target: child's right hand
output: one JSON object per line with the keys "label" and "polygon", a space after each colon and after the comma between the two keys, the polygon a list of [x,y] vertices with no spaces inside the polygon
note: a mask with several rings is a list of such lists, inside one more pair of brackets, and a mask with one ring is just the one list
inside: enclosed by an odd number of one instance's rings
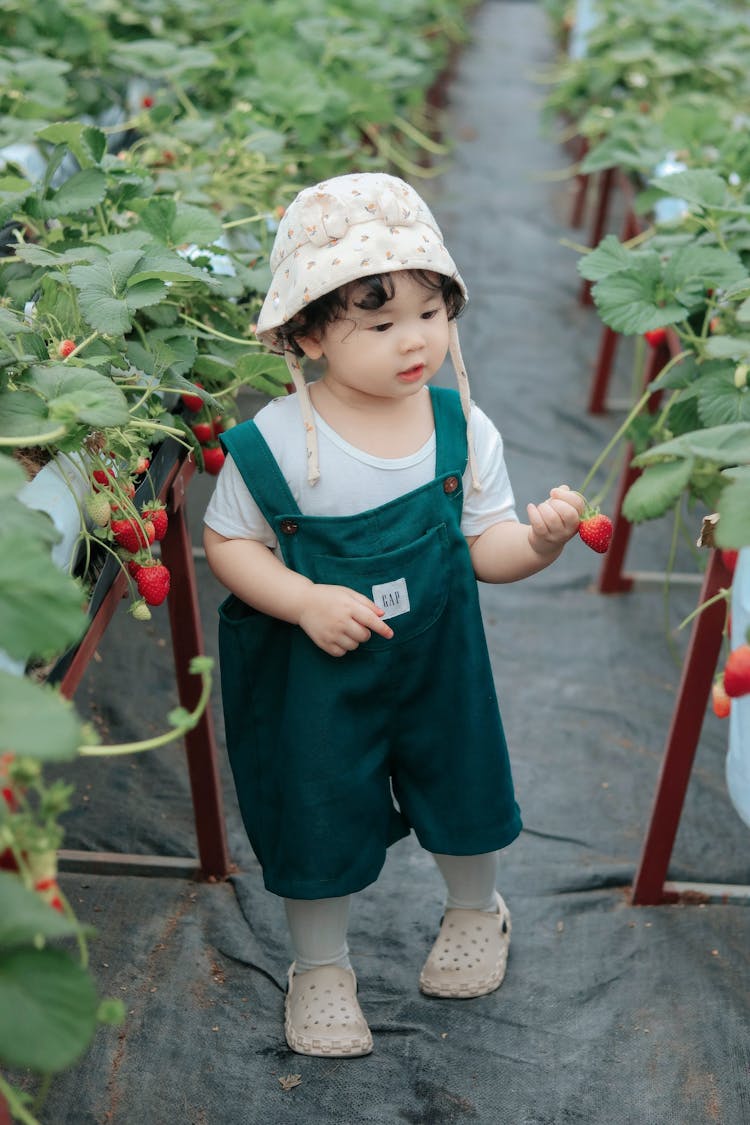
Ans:
{"label": "child's right hand", "polygon": [[383,610],[368,598],[354,590],[343,586],[320,584],[314,584],[306,598],[306,602],[299,617],[298,624],[316,645],[330,655],[338,657],[354,650],[374,632],[387,639],[393,637],[393,630],[382,618]]}

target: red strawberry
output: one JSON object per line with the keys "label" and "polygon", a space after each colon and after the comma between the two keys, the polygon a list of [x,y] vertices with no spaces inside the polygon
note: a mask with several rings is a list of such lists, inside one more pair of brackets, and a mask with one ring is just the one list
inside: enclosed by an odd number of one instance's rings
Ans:
{"label": "red strawberry", "polygon": [[191,427],[193,433],[199,443],[204,444],[212,440],[214,434],[212,424],[209,422],[199,422]]}
{"label": "red strawberry", "polygon": [[212,426],[213,436],[217,438],[224,430],[224,419],[220,416],[212,419]]}
{"label": "red strawberry", "polygon": [[63,359],[68,357],[76,348],[76,344],[74,340],[70,339],[63,339],[58,346],[58,355]]}
{"label": "red strawberry", "polygon": [[146,455],[142,455],[137,458],[135,465],[135,472],[140,475],[146,472],[150,466],[150,460]]}
{"label": "red strawberry", "polygon": [[207,446],[203,448],[204,463],[206,472],[212,475],[217,475],[220,471],[225,461],[225,455],[223,449],[218,445],[213,446]]}
{"label": "red strawberry", "polygon": [[166,599],[170,588],[170,573],[165,565],[155,562],[153,564],[142,567],[136,579],[138,591],[148,605],[159,605]]}
{"label": "red strawberry", "polygon": [[148,109],[154,106],[154,98],[150,95],[144,95],[141,100],[141,104],[144,109]]}
{"label": "red strawberry", "polygon": [[110,527],[114,538],[117,543],[128,551],[135,553],[141,548],[153,543],[155,538],[155,531],[153,523],[148,520],[143,521],[143,525],[134,519],[121,519],[111,521]]}
{"label": "red strawberry", "polygon": [[723,678],[719,677],[713,684],[712,689],[712,708],[717,717],[721,718],[725,718],[729,715],[731,706],[731,700],[726,691],[724,685]]}
{"label": "red strawberry", "polygon": [[727,659],[724,670],[724,686],[727,694],[730,698],[734,698],[750,694],[750,644],[745,643],[732,651]]}
{"label": "red strawberry", "polygon": [[[203,401],[200,396],[186,392],[181,395],[182,401],[188,410],[192,412],[198,412],[203,407]],[[202,384],[196,381],[195,386],[202,388]]]}
{"label": "red strawberry", "polygon": [[656,348],[662,345],[666,342],[667,336],[666,330],[663,326],[646,332],[645,331],[644,336],[646,340],[651,347]]}
{"label": "red strawberry", "polygon": [[106,488],[111,487],[114,476],[114,472],[109,466],[105,469],[95,469],[92,474],[94,483],[94,490],[98,491],[97,485],[101,488]]}
{"label": "red strawberry", "polygon": [[144,506],[142,510],[142,517],[153,524],[155,535],[155,540],[160,541],[164,538],[168,525],[168,517],[165,507],[162,503],[155,501]]}
{"label": "red strawberry", "polygon": [[595,552],[603,554],[608,550],[613,532],[613,525],[610,518],[595,508],[591,508],[587,505],[579,524],[578,531],[581,540]]}

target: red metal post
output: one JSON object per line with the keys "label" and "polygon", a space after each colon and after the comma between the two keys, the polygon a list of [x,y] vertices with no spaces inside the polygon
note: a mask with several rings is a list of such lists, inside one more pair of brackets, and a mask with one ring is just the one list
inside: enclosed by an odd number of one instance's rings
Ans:
{"label": "red metal post", "polygon": [[[609,168],[604,170],[599,174],[597,188],[597,202],[589,242],[590,247],[595,248],[604,236],[615,177],[615,168]],[[591,290],[591,281],[583,279],[579,295],[579,300],[582,305],[592,305]]]}
{"label": "red metal post", "polygon": [[[657,786],[655,799],[639,866],[633,885],[632,902],[638,905],[656,905],[673,899],[664,892],[664,885],[712,683],[719,656],[726,615],[726,603],[719,601],[701,612],[694,621]],[[731,576],[723,561],[719,550],[713,550],[701,589],[699,604],[703,603],[731,584]]]}
{"label": "red metal post", "polygon": [[[570,225],[576,228],[582,227],[590,178],[589,174],[578,172],[575,178],[575,191],[570,219]],[[586,139],[578,136],[576,146],[575,158],[577,162],[582,161],[588,150],[588,143]]]}
{"label": "red metal post", "polygon": [[[167,600],[178,689],[181,704],[190,711],[196,706],[201,690],[200,678],[189,673],[189,664],[193,656],[204,654],[204,647],[195,573],[192,560],[192,546],[184,507],[185,485],[195,466],[190,462],[185,464],[173,483],[168,500],[169,521],[167,533],[161,544],[162,558],[171,575],[171,589]],[[218,761],[212,714],[209,706],[194,729],[184,736],[192,794],[199,854],[203,873],[208,876],[225,877],[232,867],[226,836]]]}

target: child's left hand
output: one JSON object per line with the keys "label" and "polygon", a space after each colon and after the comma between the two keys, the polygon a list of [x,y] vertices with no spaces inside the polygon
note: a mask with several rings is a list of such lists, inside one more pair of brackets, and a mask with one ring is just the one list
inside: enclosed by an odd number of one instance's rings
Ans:
{"label": "child's left hand", "polygon": [[581,494],[572,490],[566,485],[560,485],[550,490],[549,498],[538,505],[528,503],[527,512],[531,528],[529,539],[532,548],[542,555],[556,553],[576,534],[585,506],[585,500]]}

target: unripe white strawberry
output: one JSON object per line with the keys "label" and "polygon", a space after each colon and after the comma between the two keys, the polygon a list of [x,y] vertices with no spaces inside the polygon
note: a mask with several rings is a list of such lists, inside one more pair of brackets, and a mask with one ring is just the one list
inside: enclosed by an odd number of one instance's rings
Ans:
{"label": "unripe white strawberry", "polygon": [[86,499],[86,507],[88,514],[92,521],[96,526],[103,527],[109,523],[112,513],[111,506],[108,498],[103,492],[90,494]]}

